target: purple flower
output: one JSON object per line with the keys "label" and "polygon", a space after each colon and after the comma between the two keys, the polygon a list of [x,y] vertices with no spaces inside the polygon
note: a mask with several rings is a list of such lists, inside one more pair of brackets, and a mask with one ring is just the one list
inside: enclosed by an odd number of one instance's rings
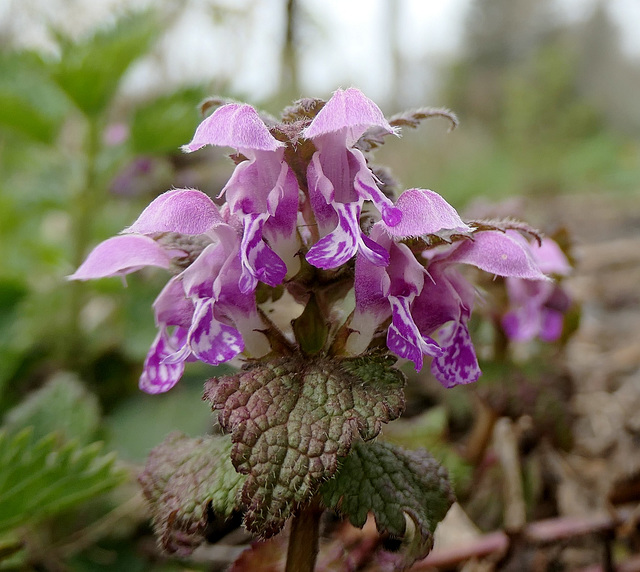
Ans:
{"label": "purple flower", "polygon": [[362,233],[359,222],[363,202],[370,199],[378,209],[388,227],[396,226],[401,220],[401,212],[379,189],[375,178],[368,166],[363,154],[353,146],[368,128],[376,127],[390,133],[394,132],[378,107],[355,88],[336,91],[301,135],[313,142],[316,148],[307,171],[307,180],[311,205],[313,209],[321,238],[308,252],[306,258],[312,265],[325,269],[336,268],[352,258],[358,251],[375,265],[384,266],[389,262],[388,254],[384,248]]}
{"label": "purple flower", "polygon": [[374,224],[370,237],[389,252],[389,263],[387,267],[380,267],[364,256],[358,256],[356,263],[355,287],[356,307],[351,325],[354,332],[348,340],[348,349],[353,353],[361,353],[368,345],[378,326],[391,316],[391,322],[387,335],[387,346],[398,356],[414,361],[417,370],[422,369],[423,355],[438,357],[444,352],[437,343],[418,327],[412,315],[414,305],[432,279],[407,246],[392,239],[398,236],[417,236],[434,233],[444,229],[471,230],[462,221],[456,211],[434,191],[419,189],[411,189],[404,192],[397,201],[397,207],[402,211],[402,222],[390,228],[382,221]]}
{"label": "purple flower", "polygon": [[226,223],[215,205],[205,194],[195,190],[175,190],[164,193],[154,200],[122,235],[108,239],[96,247],[77,271],[68,278],[82,280],[127,274],[148,265],[169,268],[191,254],[197,257],[188,267],[170,280],[153,304],[159,332],[148,353],[140,383],[140,388],[149,393],[165,392],[176,384],[182,375],[185,360],[196,359],[215,365],[229,360],[245,350],[256,357],[267,352],[269,348],[266,338],[256,330],[264,328],[257,311],[254,292],[241,292],[240,278],[244,269],[240,254],[242,238],[233,227]]}
{"label": "purple flower", "polygon": [[[517,233],[494,231],[477,232],[473,239],[426,251],[427,269],[419,263],[406,245],[392,240],[391,233],[396,238],[429,234],[446,229],[469,231],[452,207],[432,191],[413,189],[402,194],[397,203],[403,214],[402,226],[387,228],[381,221],[372,228],[371,238],[386,246],[390,256],[388,268],[379,268],[363,257],[357,258],[355,283],[356,309],[350,326],[353,330],[346,348],[353,353],[361,353],[367,346],[377,327],[391,315],[387,338],[387,347],[398,356],[413,361],[417,371],[423,367],[423,355],[433,356],[431,368],[434,375],[446,387],[476,381],[481,374],[467,326],[472,311],[475,294],[474,288],[454,266],[458,264],[470,264],[493,274],[536,280],[546,280],[530,254],[527,243]],[[437,334],[437,342],[429,336]]]}
{"label": "purple flower", "polygon": [[[501,321],[506,336],[515,341],[526,342],[538,337],[544,341],[555,341],[561,336],[563,324],[563,315],[570,303],[569,299],[564,290],[556,282],[545,282],[514,278],[506,278],[506,285],[510,308]],[[572,270],[568,260],[556,242],[545,237],[540,246],[535,241],[529,246],[534,259],[542,271],[550,275],[565,276]]]}
{"label": "purple flower", "polygon": [[295,256],[300,247],[296,234],[299,189],[295,175],[284,159],[284,144],[274,138],[254,108],[249,105],[232,103],[222,106],[200,124],[191,142],[182,148],[188,152],[195,151],[206,145],[228,146],[236,149],[248,159],[237,165],[232,176],[220,194],[225,194],[230,211],[243,225],[243,237],[241,247],[242,272],[240,278],[240,289],[245,293],[253,291],[259,279],[272,287],[281,284],[287,272],[294,275],[300,265]]}

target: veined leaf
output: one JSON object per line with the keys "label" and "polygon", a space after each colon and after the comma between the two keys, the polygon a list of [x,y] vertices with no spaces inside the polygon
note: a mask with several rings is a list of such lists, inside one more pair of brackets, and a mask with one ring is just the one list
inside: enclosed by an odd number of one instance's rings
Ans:
{"label": "veined leaf", "polygon": [[25,524],[45,518],[83,502],[116,486],[124,479],[124,472],[114,467],[115,455],[101,455],[102,445],[97,442],[82,448],[77,442],[70,442],[58,447],[58,435],[53,433],[37,441],[33,438],[33,430],[29,428],[12,437],[4,431],[0,432],[0,525],[0,533]]}
{"label": "veined leaf", "polygon": [[379,532],[388,533],[397,538],[401,538],[405,549],[398,566],[406,566],[429,553],[433,544],[433,534],[437,525],[444,517],[455,499],[446,472],[426,450],[409,451],[386,443],[359,443],[355,444],[334,478],[323,484],[320,493],[326,505],[346,515],[354,526],[363,527],[369,513],[373,513]]}
{"label": "veined leaf", "polygon": [[231,440],[229,436],[192,438],[177,432],[171,434],[151,452],[144,470],[139,477],[144,493],[152,508],[154,528],[165,551],[183,556],[190,554],[204,539],[205,530],[212,514],[226,518],[239,508],[239,493],[245,480],[244,476],[237,473],[230,460]]}
{"label": "veined leaf", "polygon": [[231,431],[233,444],[231,458],[238,472],[248,475],[242,490],[242,499],[247,508],[244,522],[249,530],[265,537],[275,535],[299,506],[309,501],[316,493],[321,483],[330,478],[338,468],[339,459],[347,455],[354,441],[372,439],[380,432],[382,424],[398,417],[404,408],[404,375],[392,367],[396,359],[382,355],[370,355],[356,358],[333,359],[326,357],[309,358],[294,356],[255,364],[236,374],[209,381],[205,387],[205,397],[219,413],[219,421],[222,427]]}

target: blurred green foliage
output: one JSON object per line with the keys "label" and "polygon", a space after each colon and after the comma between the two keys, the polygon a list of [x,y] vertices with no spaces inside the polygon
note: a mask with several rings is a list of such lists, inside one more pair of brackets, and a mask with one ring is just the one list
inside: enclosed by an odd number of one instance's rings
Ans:
{"label": "blurred green foliage", "polygon": [[[162,95],[125,103],[120,96],[120,84],[133,63],[148,52],[160,32],[157,18],[150,12],[126,16],[112,25],[78,41],[56,34],[60,56],[53,59],[33,52],[2,50],[0,59],[0,247],[0,439],[0,569],[38,566],[42,558],[51,558],[49,543],[76,537],[81,529],[105,518],[130,495],[136,470],[125,470],[122,462],[141,463],[149,450],[171,431],[181,430],[194,435],[208,432],[212,421],[210,408],[201,402],[202,380],[212,371],[196,367],[177,392],[153,398],[140,395],[136,386],[142,363],[155,334],[151,304],[162,286],[160,272],[130,278],[128,289],[117,278],[91,283],[68,283],[65,278],[95,244],[130,224],[148,201],[171,186],[184,162],[175,159],[199,122],[197,104],[206,94],[201,86],[185,87]],[[97,569],[97,560],[82,550],[96,541],[62,549],[59,555],[74,569]],[[114,545],[112,540],[106,544],[129,569],[151,569],[143,557],[131,550],[130,540]],[[136,167],[150,160],[160,161],[164,169],[160,178]],[[146,516],[138,509],[130,517],[140,525]],[[158,563],[154,570],[174,569]]]}
{"label": "blurred green foliage", "polygon": [[[128,277],[128,289],[117,279],[70,284],[65,279],[93,246],[131,223],[148,201],[174,184],[218,192],[217,167],[211,156],[183,156],[178,149],[190,139],[200,119],[196,104],[209,93],[203,86],[185,86],[141,99],[122,98],[120,87],[132,65],[150,51],[162,32],[162,23],[151,11],[123,17],[113,25],[77,41],[56,34],[59,55],[55,58],[28,51],[0,50],[0,458],[0,568],[37,567],[57,553],[52,543],[76,536],[119,509],[137,486],[129,476],[166,434],[177,429],[196,437],[211,428],[210,407],[200,401],[203,378],[224,373],[194,363],[177,389],[164,396],[140,395],[136,386],[143,359],[155,334],[151,305],[164,280],[159,271]],[[451,68],[440,100],[459,115],[462,126],[451,135],[440,132],[405,133],[412,145],[384,145],[377,158],[393,167],[406,186],[432,187],[459,208],[480,195],[494,199],[520,194],[637,190],[640,185],[640,147],[636,131],[615,118],[620,101],[615,92],[590,94],[584,70],[597,62],[576,42],[572,30],[555,28],[537,17],[521,18],[523,13],[535,15],[547,3],[534,0],[476,0],[475,20],[461,58]],[[450,444],[448,429],[465,399],[453,400],[385,430],[388,440],[413,448],[425,445],[452,472],[457,490],[469,489],[473,468]],[[156,562],[140,553],[132,540],[150,536],[145,517],[137,505],[121,537],[96,540],[60,555],[70,570],[184,570],[174,563]],[[599,53],[600,77],[624,56],[610,48],[609,60]],[[508,388],[488,396],[508,404],[524,401]],[[588,37],[612,32],[598,13]],[[535,34],[518,32],[516,16],[540,26]],[[502,372],[486,367],[487,379],[502,383]],[[566,412],[551,415],[564,424],[552,427],[564,435]],[[541,415],[537,407],[547,401],[531,403],[531,415]],[[109,564],[101,561],[100,551],[111,554]]]}

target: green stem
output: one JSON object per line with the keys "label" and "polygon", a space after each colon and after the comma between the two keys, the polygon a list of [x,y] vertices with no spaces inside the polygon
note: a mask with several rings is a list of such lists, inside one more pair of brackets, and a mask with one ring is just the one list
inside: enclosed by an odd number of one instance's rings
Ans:
{"label": "green stem", "polygon": [[[93,222],[95,213],[100,206],[96,203],[101,197],[100,191],[97,187],[98,177],[97,159],[100,146],[100,122],[94,118],[88,118],[87,127],[84,176],[82,178],[79,189],[75,195],[72,210],[72,262],[75,269],[82,263],[89,245],[91,234],[91,226]],[[81,362],[83,352],[81,351],[82,339],[80,328],[80,314],[86,300],[86,288],[84,283],[77,281],[72,281],[69,286],[70,293],[68,333],[66,340],[65,356],[67,365],[73,368],[77,368]]]}
{"label": "green stem", "polygon": [[318,547],[320,524],[320,518],[322,514],[322,510],[317,502],[312,501],[312,503],[292,518],[291,530],[289,540],[285,572],[313,572],[318,552]]}

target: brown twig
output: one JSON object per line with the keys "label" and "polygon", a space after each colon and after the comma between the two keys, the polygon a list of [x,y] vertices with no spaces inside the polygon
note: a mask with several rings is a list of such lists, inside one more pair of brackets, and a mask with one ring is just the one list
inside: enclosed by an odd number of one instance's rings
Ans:
{"label": "brown twig", "polygon": [[[524,541],[532,545],[543,545],[591,534],[601,534],[608,531],[612,531],[626,521],[632,514],[632,508],[621,508],[609,514],[605,513],[598,513],[584,517],[563,517],[544,520],[529,524],[524,527],[522,534]],[[504,553],[509,547],[511,541],[506,532],[498,531],[480,536],[476,541],[468,542],[461,546],[455,546],[440,550],[436,549],[424,559],[416,563],[411,569],[415,571],[451,567],[470,559],[484,557],[494,554]]]}

